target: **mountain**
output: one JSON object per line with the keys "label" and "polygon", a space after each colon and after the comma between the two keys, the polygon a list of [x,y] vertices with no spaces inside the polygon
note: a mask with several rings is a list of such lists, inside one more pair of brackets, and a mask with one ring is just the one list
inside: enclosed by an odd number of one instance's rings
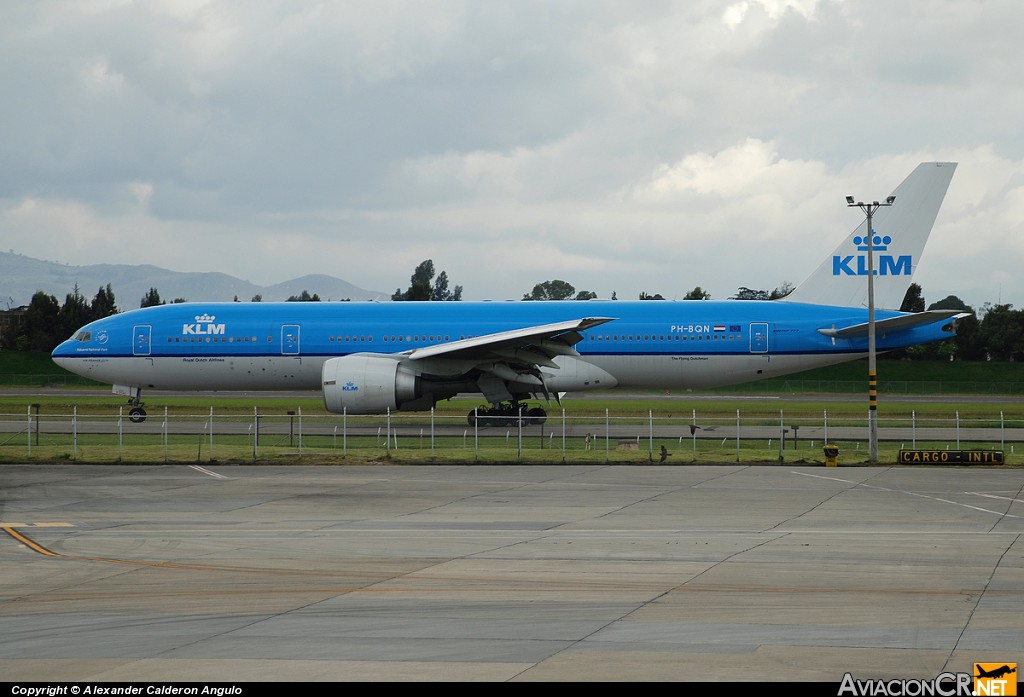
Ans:
{"label": "mountain", "polygon": [[0,252],[0,310],[27,305],[35,293],[40,290],[55,297],[63,304],[65,296],[73,291],[76,284],[88,303],[100,289],[110,283],[119,310],[135,309],[151,288],[156,288],[162,300],[169,302],[180,297],[192,301],[247,301],[260,294],[263,301],[283,301],[305,290],[325,300],[390,300],[390,294],[363,289],[336,277],[324,275],[310,275],[269,286],[262,286],[218,272],[177,272],[150,265],[122,265],[106,264],[75,266],[40,260],[10,252]]}

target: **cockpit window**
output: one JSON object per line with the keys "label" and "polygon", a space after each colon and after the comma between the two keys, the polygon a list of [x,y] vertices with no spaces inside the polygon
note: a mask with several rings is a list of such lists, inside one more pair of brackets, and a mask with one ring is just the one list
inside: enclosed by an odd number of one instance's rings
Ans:
{"label": "cockpit window", "polygon": [[91,335],[91,331],[79,331],[73,338],[73,340],[82,342],[86,342],[91,341],[92,337]]}

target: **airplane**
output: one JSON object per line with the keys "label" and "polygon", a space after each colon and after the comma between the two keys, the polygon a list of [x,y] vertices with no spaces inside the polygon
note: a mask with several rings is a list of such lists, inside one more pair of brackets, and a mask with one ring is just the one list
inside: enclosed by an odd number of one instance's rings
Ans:
{"label": "airplane", "polygon": [[998,679],[1008,674],[1015,673],[1017,670],[1015,666],[1004,665],[988,672],[975,663],[978,673],[975,678],[993,678]]}
{"label": "airplane", "polygon": [[[703,389],[774,377],[861,358],[869,352],[866,219],[785,299],[768,301],[636,301],[602,300],[579,301],[178,303],[128,311],[88,323],[52,352],[53,361],[72,372],[113,386],[114,393],[128,398],[130,420],[145,421],[142,390],[320,390],[327,411],[352,415],[429,410],[441,401],[463,393],[481,393],[488,406],[469,413],[471,425],[479,417],[518,419],[526,424],[543,423],[547,411],[524,401],[588,390],[625,389]],[[894,191],[890,206],[881,206],[873,216],[872,261],[877,352],[890,351],[950,337],[960,311],[898,312],[956,167],[956,162],[921,163]]]}

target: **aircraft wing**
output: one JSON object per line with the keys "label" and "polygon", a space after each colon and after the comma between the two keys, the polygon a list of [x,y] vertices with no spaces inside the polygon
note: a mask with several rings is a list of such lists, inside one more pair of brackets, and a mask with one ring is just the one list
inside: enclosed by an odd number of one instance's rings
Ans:
{"label": "aircraft wing", "polygon": [[[923,312],[910,314],[878,320],[875,323],[876,333],[881,333],[906,329],[932,324],[939,321],[950,319],[957,319],[971,314],[957,310],[930,310]],[[857,338],[867,336],[869,331],[869,323],[862,323],[840,328],[833,327],[817,329],[819,333],[835,338]]]}
{"label": "aircraft wing", "polygon": [[581,340],[579,332],[613,320],[607,317],[588,317],[573,320],[506,331],[449,342],[412,350],[405,354],[409,360],[419,360],[439,357],[465,359],[493,358],[502,359],[517,359],[528,363],[556,367],[550,360],[558,355],[580,355],[571,347]]}
{"label": "aircraft wing", "polygon": [[[476,385],[492,404],[514,398],[510,385],[541,392],[550,400],[549,377],[540,369],[547,368],[559,372],[559,366],[553,360],[559,356],[579,357],[579,353],[572,347],[583,338],[579,332],[614,320],[608,317],[586,317],[554,323],[528,327],[473,337],[412,350],[402,354],[407,361],[420,363],[438,372],[454,371],[465,375],[472,371],[477,372]],[[614,385],[614,380],[607,376],[609,385]]]}

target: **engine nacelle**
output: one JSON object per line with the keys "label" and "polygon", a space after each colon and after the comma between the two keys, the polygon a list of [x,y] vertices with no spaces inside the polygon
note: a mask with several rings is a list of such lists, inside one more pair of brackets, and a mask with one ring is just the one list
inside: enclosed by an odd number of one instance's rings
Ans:
{"label": "engine nacelle", "polygon": [[324,403],[327,410],[334,413],[363,414],[378,414],[389,410],[396,411],[404,404],[416,400],[420,395],[418,391],[419,375],[392,357],[369,354],[354,354],[347,356],[328,359],[322,367],[322,386]]}

